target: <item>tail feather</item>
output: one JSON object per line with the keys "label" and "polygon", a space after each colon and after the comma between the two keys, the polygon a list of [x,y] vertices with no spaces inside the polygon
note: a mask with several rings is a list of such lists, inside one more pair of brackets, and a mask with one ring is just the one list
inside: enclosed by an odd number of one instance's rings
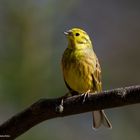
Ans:
{"label": "tail feather", "polygon": [[108,128],[112,128],[112,126],[105,113],[104,114],[104,110],[100,110],[102,111],[94,111],[92,112],[93,116],[93,128],[97,129],[98,128],[103,124],[104,126]]}
{"label": "tail feather", "polygon": [[102,122],[102,116],[100,112],[101,111],[94,111],[93,113],[92,111],[93,117],[93,128],[97,129],[98,128],[101,126]]}

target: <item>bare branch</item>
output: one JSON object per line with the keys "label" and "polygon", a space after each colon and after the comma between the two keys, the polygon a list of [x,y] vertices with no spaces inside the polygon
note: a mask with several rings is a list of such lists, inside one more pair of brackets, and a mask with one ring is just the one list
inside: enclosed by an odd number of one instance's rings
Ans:
{"label": "bare branch", "polygon": [[63,106],[60,105],[61,101],[62,98],[50,99],[41,99],[33,104],[29,107],[20,113],[14,116],[2,124],[0,126],[0,136],[9,136],[11,137],[0,138],[1,139],[12,140],[24,133],[31,128],[36,125],[43,121],[54,118],[58,117],[62,117],[70,115],[82,113],[91,111],[96,110],[104,109],[108,108],[119,107],[121,106],[133,104],[140,103],[140,85],[136,86],[134,86],[122,88],[115,89],[101,92],[103,94],[90,94],[86,99],[84,103],[82,102],[83,100],[83,96],[79,95],[74,96],[70,97],[64,99],[63,104]]}

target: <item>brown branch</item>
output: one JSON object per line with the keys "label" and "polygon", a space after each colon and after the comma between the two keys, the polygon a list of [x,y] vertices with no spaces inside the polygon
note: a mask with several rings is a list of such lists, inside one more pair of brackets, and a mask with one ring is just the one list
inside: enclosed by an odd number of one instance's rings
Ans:
{"label": "brown branch", "polygon": [[[60,104],[62,98],[50,99],[41,99],[33,104],[29,107],[20,113],[14,116],[2,124],[0,126],[0,139],[12,140],[29,130],[29,129],[43,121],[54,118],[58,117],[62,117],[70,115],[76,114],[97,110],[122,106],[127,105],[133,104],[140,103],[140,85],[137,86],[133,86],[129,87],[121,88],[105,91],[102,92],[102,94],[90,94],[86,99],[84,103],[82,102],[84,97],[79,95],[70,97],[64,99],[63,106],[63,108]],[[4,137],[2,139],[2,136],[6,136]]]}

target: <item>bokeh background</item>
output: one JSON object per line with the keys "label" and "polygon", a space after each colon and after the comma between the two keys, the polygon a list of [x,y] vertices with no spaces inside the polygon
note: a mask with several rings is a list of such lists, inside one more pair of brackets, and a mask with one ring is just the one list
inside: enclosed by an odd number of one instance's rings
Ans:
{"label": "bokeh background", "polygon": [[[67,90],[63,81],[60,63],[62,54],[67,45],[67,41],[62,32],[73,27],[80,27],[87,31],[94,43],[94,48],[100,61],[102,67],[103,83],[104,90],[114,88],[139,84],[140,82],[139,74],[140,70],[140,1],[136,0],[76,0],[68,0],[70,1],[62,0],[0,0],[0,123],[1,123],[39,99],[42,98],[54,98],[65,94]],[[18,140],[43,140],[47,139],[56,140],[118,140],[138,140],[140,137],[140,112],[139,105],[133,105],[124,107],[105,110],[106,111],[113,125],[113,130],[103,129],[103,128],[96,132],[92,130],[91,125],[92,120],[90,112],[88,113],[61,118],[53,119],[42,123],[36,126],[18,138]]]}

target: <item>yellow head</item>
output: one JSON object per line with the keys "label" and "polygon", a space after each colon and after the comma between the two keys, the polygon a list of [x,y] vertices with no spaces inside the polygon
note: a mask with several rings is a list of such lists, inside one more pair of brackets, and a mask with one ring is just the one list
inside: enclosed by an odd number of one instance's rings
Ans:
{"label": "yellow head", "polygon": [[75,50],[79,49],[77,50],[81,49],[79,50],[87,48],[92,48],[92,44],[90,39],[88,35],[84,30],[78,28],[74,28],[70,30],[69,30],[63,33],[67,36],[68,42],[68,48],[73,49],[77,49]]}

